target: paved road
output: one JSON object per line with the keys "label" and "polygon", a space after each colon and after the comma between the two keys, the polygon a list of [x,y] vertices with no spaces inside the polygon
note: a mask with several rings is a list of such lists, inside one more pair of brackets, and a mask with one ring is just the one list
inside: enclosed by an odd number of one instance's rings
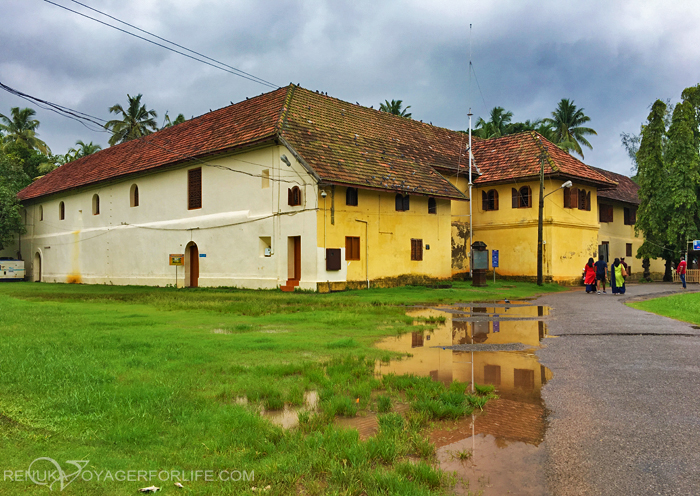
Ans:
{"label": "paved road", "polygon": [[537,353],[542,363],[553,371],[553,378],[543,390],[543,397],[550,412],[548,429],[545,438],[547,484],[551,495],[700,495],[700,331],[688,324],[633,309],[622,303],[632,298],[679,291],[679,285],[649,284],[628,287],[626,296],[588,295],[581,291],[547,295],[536,302],[553,307],[548,332],[561,337],[546,340],[547,346]]}

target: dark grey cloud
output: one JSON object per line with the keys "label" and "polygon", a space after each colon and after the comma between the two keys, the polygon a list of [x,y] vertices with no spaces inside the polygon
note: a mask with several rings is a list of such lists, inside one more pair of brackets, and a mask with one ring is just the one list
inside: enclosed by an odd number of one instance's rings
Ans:
{"label": "dark grey cloud", "polygon": [[[547,117],[561,98],[571,98],[592,118],[591,125],[599,134],[590,139],[595,149],[586,152],[586,163],[625,173],[631,166],[618,138],[621,131],[636,132],[648,113],[648,105],[657,98],[677,100],[683,88],[700,82],[699,7],[692,1],[592,1],[579,4],[557,1],[348,1],[331,2],[282,0],[271,2],[216,0],[83,0],[87,4],[281,86],[292,82],[374,108],[385,99],[403,99],[417,119],[455,129],[466,129],[469,108],[477,119],[498,104],[512,111],[516,120]],[[269,90],[263,86],[213,69],[37,0],[4,0],[0,20],[0,80],[16,89],[107,119],[109,105],[126,102],[126,94],[143,93],[145,104],[163,114],[195,116]],[[106,144],[107,134],[91,132],[77,123],[37,108],[41,123],[40,136],[61,154],[78,139]],[[0,112],[7,113],[10,107],[31,105],[6,93],[0,94]],[[473,26],[471,51],[478,82],[469,74],[470,22]],[[95,15],[69,0],[54,0],[67,7]]]}

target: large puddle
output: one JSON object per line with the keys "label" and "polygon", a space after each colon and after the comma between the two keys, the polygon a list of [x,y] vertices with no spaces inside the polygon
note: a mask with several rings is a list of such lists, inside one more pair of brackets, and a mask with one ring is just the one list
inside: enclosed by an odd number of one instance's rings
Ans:
{"label": "large puddle", "polygon": [[431,440],[436,444],[438,461],[445,471],[455,471],[461,481],[456,489],[458,494],[476,493],[481,490],[485,494],[541,494],[545,492],[542,465],[546,411],[540,392],[542,387],[551,377],[551,371],[538,363],[534,350],[547,335],[547,325],[540,319],[548,314],[548,308],[529,305],[503,303],[498,304],[419,308],[409,311],[408,315],[415,317],[417,324],[439,322],[436,330],[415,332],[384,340],[377,344],[382,349],[407,353],[413,356],[377,365],[377,370],[382,374],[392,373],[422,375],[447,384],[455,380],[495,385],[499,399],[490,401],[482,413],[454,422],[439,422],[431,434]]}
{"label": "large puddle", "polygon": [[[456,472],[458,479],[456,494],[504,494],[535,495],[545,493],[542,442],[544,437],[546,413],[540,392],[542,387],[552,377],[551,371],[539,363],[534,351],[548,334],[543,318],[549,314],[547,306],[505,302],[412,308],[406,314],[415,318],[417,325],[438,326],[430,331],[419,331],[385,339],[376,345],[381,349],[412,354],[408,357],[386,363],[377,363],[376,374],[410,374],[428,377],[447,384],[455,380],[470,383],[494,385],[500,399],[490,400],[482,412],[460,420],[437,422],[431,433],[431,440],[436,445],[438,462],[443,470]],[[285,406],[284,410],[261,412],[271,421],[286,428],[297,426],[299,410],[315,410],[318,399],[315,392],[306,392],[304,407]],[[378,429],[377,415],[373,412],[360,412],[355,418],[336,418],[335,425],[357,429],[362,439],[375,435]],[[409,408],[406,403],[397,403],[391,411],[404,412]]]}

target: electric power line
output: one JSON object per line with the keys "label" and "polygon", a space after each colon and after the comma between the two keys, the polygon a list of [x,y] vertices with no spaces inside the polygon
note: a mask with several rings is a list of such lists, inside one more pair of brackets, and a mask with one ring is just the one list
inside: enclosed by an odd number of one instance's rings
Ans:
{"label": "electric power line", "polygon": [[[226,72],[240,77],[275,89],[280,87],[255,76],[250,75],[238,69],[233,68],[233,70],[225,68],[231,66],[215,61],[218,65],[206,61],[149,39],[113,25],[49,0],[42,0],[45,2],[81,16],[99,23],[152,44],[210,66]],[[157,38],[162,39],[167,42],[179,47],[177,44],[156,36]],[[198,53],[186,48],[184,49],[194,53]],[[138,28],[134,28],[144,32],[148,32]],[[215,60],[208,57],[203,56],[210,60]],[[151,37],[155,35],[148,33]]]}

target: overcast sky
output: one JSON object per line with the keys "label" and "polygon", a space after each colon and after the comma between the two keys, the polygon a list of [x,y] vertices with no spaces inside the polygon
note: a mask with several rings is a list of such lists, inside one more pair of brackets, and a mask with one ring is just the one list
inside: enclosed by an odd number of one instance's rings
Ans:
{"label": "overcast sky", "polygon": [[[547,117],[563,97],[584,108],[598,134],[589,138],[594,150],[584,149],[586,163],[625,174],[632,167],[619,139],[620,132],[637,132],[655,98],[678,100],[683,88],[700,83],[700,1],[485,1],[322,1],[152,0],[80,0],[87,5],[280,86],[293,82],[351,102],[377,107],[385,99],[403,99],[415,118],[451,129],[467,129],[469,107],[473,108],[474,121],[497,105],[513,112],[515,121]],[[18,90],[107,120],[109,107],[118,102],[126,106],[126,95],[142,93],[144,104],[157,111],[160,123],[167,109],[173,118],[180,112],[191,118],[271,89],[213,68],[135,38],[41,0],[0,0],[0,81]],[[8,115],[11,107],[33,106],[41,123],[39,135],[55,153],[64,153],[79,139],[107,145],[108,134],[88,130],[81,125],[0,90],[0,113]],[[58,4],[116,24],[70,0],[50,0]],[[473,65],[478,81],[469,78],[470,26]]]}

